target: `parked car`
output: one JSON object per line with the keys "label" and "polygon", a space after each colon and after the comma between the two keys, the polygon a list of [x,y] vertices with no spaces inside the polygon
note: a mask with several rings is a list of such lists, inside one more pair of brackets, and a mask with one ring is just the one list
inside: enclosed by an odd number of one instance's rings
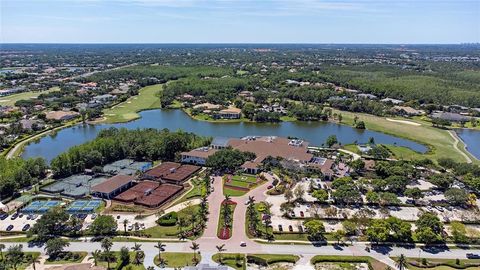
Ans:
{"label": "parked car", "polygon": [[247,246],[246,242],[242,242],[244,241],[240,242],[240,246],[242,247],[246,247]]}
{"label": "parked car", "polygon": [[12,230],[14,226],[13,225],[9,225],[6,229],[6,231],[11,231]]}
{"label": "parked car", "polygon": [[283,232],[283,228],[281,224],[278,225],[278,230],[281,232]]}
{"label": "parked car", "polygon": [[18,213],[14,213],[11,217],[11,220],[15,220],[18,216]]}
{"label": "parked car", "polygon": [[26,231],[30,228],[30,224],[28,224],[24,225],[24,227],[22,229],[22,231]]}
{"label": "parked car", "polygon": [[467,252],[466,257],[469,259],[480,259],[480,254],[468,253]]}
{"label": "parked car", "polygon": [[97,214],[92,214],[91,217],[92,221],[93,220],[97,218]]}
{"label": "parked car", "polygon": [[8,214],[7,213],[3,213],[1,214],[0,215],[0,220],[5,220],[8,216]]}

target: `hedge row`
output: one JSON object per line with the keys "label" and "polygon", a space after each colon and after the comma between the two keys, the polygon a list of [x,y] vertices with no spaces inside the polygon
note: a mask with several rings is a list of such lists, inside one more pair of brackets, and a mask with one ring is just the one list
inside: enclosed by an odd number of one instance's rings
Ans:
{"label": "hedge row", "polygon": [[263,266],[267,266],[271,264],[278,263],[296,263],[297,260],[292,256],[283,256],[281,255],[266,259],[258,256],[252,255],[247,255],[247,262],[252,263]]}
{"label": "hedge row", "polygon": [[373,270],[373,268],[370,262],[370,258],[366,257],[358,257],[338,256],[316,256],[311,259],[311,263],[314,265],[318,263],[327,262],[337,262],[358,263],[367,263],[368,265],[369,270]]}
{"label": "hedge row", "polygon": [[456,264],[451,262],[429,263],[426,265],[423,264],[416,261],[409,261],[409,264],[414,266],[420,268],[426,269],[433,268],[441,266],[445,266],[450,267],[456,269],[466,269],[474,267],[480,267],[480,263],[472,263]]}

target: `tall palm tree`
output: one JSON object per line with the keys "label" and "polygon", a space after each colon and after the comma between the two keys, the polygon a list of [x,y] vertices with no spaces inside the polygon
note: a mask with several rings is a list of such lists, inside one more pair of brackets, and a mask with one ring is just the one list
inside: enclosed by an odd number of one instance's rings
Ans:
{"label": "tall palm tree", "polygon": [[4,250],[6,246],[4,244],[0,243],[0,253],[2,261],[4,260],[3,250]]}
{"label": "tall palm tree", "polygon": [[219,254],[219,260],[220,264],[223,264],[222,252],[227,250],[223,247],[225,247],[225,244],[223,244],[219,246],[216,246],[216,248]]}
{"label": "tall palm tree", "polygon": [[141,246],[143,245],[136,243],[135,242],[133,247],[131,247],[132,250],[136,252],[137,251],[141,251]]}
{"label": "tall palm tree", "polygon": [[93,255],[88,259],[93,259],[94,261],[94,266],[97,266],[99,258],[101,257],[101,250],[97,250],[99,249],[96,250],[91,253]]}
{"label": "tall palm tree", "polygon": [[40,260],[37,258],[40,256],[35,255],[31,255],[30,258],[30,263],[32,263],[33,270],[36,270],[36,263],[40,263]]}
{"label": "tall palm tree", "polygon": [[110,264],[111,254],[110,252],[113,245],[112,239],[107,237],[103,239],[101,243],[101,246],[104,250],[104,252],[106,256],[107,264],[107,270],[110,269]]}
{"label": "tall palm tree", "polygon": [[401,254],[396,261],[396,267],[400,270],[408,269],[407,268],[407,261],[405,256],[403,255],[405,254]]}
{"label": "tall palm tree", "polygon": [[144,255],[143,251],[141,249],[141,244],[134,243],[134,245],[131,249],[135,252],[135,264],[137,264],[137,265],[141,264],[142,258],[143,260]]}
{"label": "tall palm tree", "polygon": [[190,220],[192,227],[192,232],[195,236],[196,232],[196,228],[195,224],[196,225],[195,223],[197,218],[197,216],[198,215],[194,214],[190,216]]}
{"label": "tall palm tree", "polygon": [[158,252],[159,260],[160,262],[162,258],[161,257],[161,252],[164,252],[165,250],[166,245],[163,243],[159,241],[158,241],[156,245],[153,247],[157,248],[159,253]]}
{"label": "tall palm tree", "polygon": [[129,223],[128,219],[124,219],[123,222],[124,230],[124,234],[127,234],[127,224]]}
{"label": "tall palm tree", "polygon": [[199,244],[195,243],[197,242],[192,242],[192,245],[190,247],[193,251],[193,261],[196,265],[197,261],[197,259],[196,255],[197,251],[199,248]]}

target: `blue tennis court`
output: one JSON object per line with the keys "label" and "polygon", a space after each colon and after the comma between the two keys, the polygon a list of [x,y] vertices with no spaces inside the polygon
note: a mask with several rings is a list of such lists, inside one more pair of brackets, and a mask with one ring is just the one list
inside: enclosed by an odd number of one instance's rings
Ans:
{"label": "blue tennis court", "polygon": [[68,206],[67,211],[67,212],[72,213],[84,213],[93,212],[101,205],[101,201],[99,200],[78,200],[73,202]]}
{"label": "blue tennis court", "polygon": [[29,205],[22,209],[22,212],[27,213],[45,213],[51,209],[52,208],[60,205],[61,204],[60,201],[55,201],[51,200],[53,201],[34,201],[29,204]]}

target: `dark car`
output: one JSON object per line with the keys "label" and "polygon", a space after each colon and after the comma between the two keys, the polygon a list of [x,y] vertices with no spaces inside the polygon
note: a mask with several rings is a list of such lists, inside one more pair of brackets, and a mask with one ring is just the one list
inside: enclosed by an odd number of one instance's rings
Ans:
{"label": "dark car", "polygon": [[26,224],[22,229],[22,231],[26,231],[30,228],[30,224]]}
{"label": "dark car", "polygon": [[14,213],[11,217],[11,220],[15,220],[17,218],[19,214],[18,213]]}
{"label": "dark car", "polygon": [[6,229],[6,231],[11,231],[12,230],[14,226],[13,225],[9,225]]}
{"label": "dark car", "polygon": [[469,259],[480,259],[480,254],[468,253],[467,252],[466,257]]}
{"label": "dark car", "polygon": [[8,216],[8,214],[7,213],[3,213],[1,214],[0,215],[0,220],[5,220]]}

